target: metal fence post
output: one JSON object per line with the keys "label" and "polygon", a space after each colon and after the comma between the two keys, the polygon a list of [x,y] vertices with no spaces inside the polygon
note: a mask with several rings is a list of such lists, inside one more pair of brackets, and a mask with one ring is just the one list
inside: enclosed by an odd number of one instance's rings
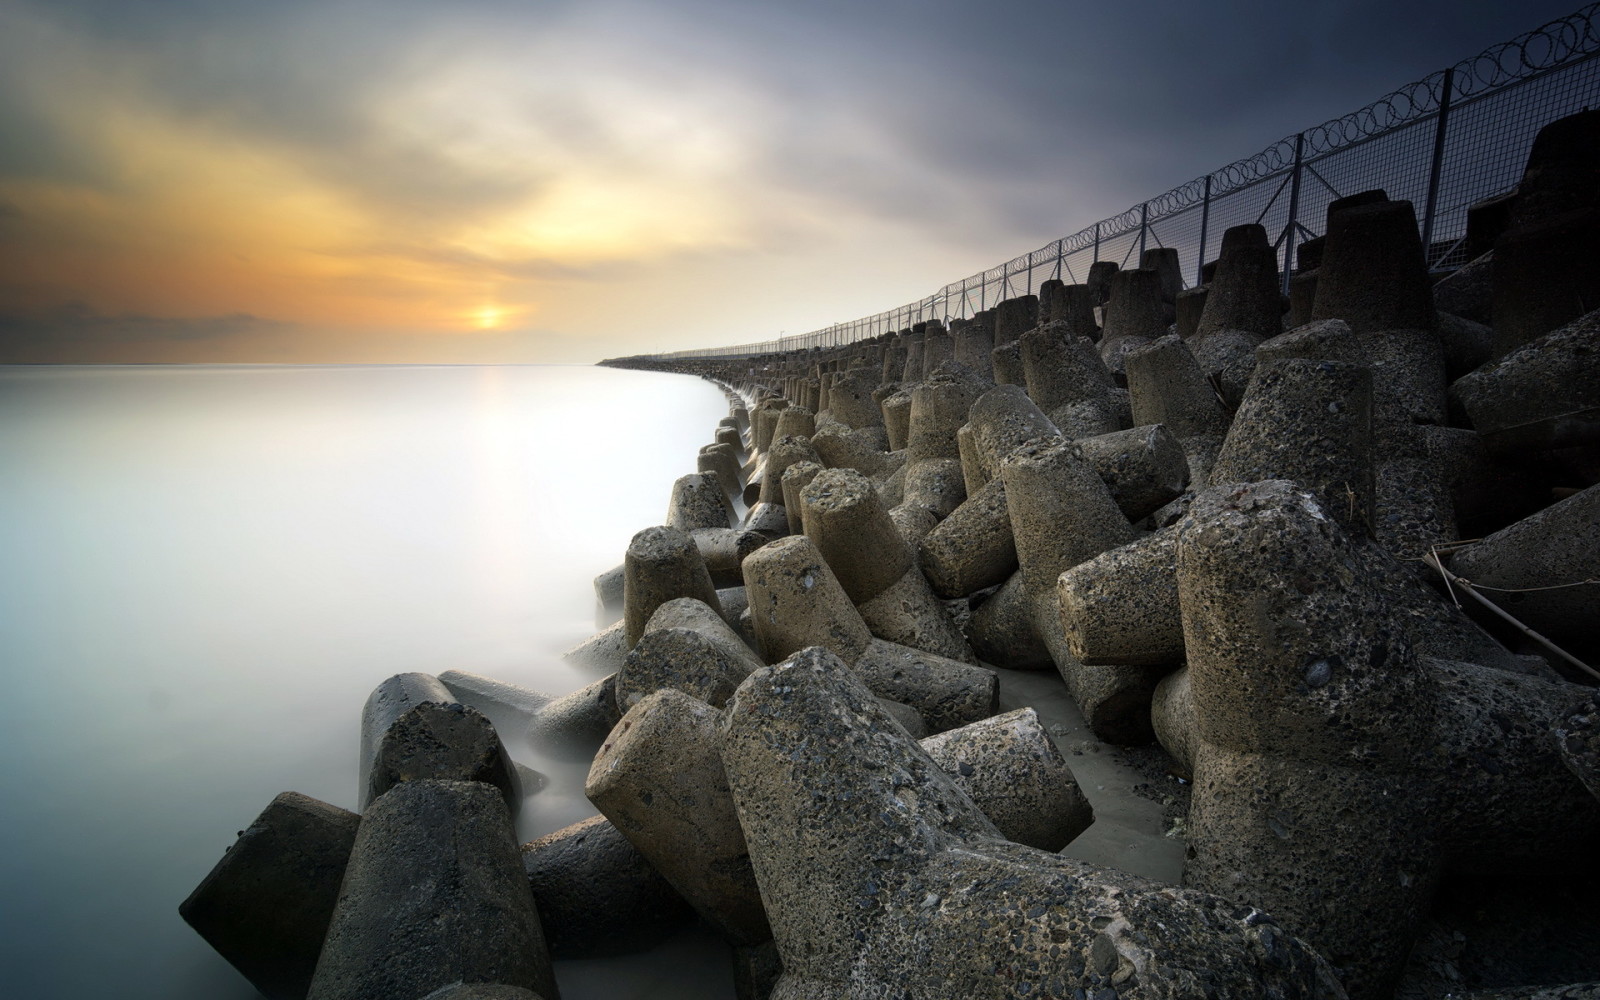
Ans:
{"label": "metal fence post", "polygon": [[1143,261],[1146,249],[1148,202],[1141,203],[1141,207],[1139,239],[1139,267],[1143,267]]}
{"label": "metal fence post", "polygon": [[1197,286],[1204,283],[1204,266],[1207,249],[1209,214],[1211,197],[1212,175],[1208,174],[1205,178],[1200,231],[1199,246],[1197,257],[1195,282]]}
{"label": "metal fence post", "polygon": [[1094,238],[1093,263],[1099,263],[1101,223],[1096,221],[1094,229]]}
{"label": "metal fence post", "polygon": [[1304,132],[1296,135],[1295,151],[1288,216],[1284,237],[1284,260],[1281,279],[1282,294],[1289,295],[1291,271],[1300,197],[1303,159]]}
{"label": "metal fence post", "polygon": [[1058,239],[1056,242],[1056,258],[1053,276],[1055,280],[1060,280],[1063,266],[1064,256],[1064,239]]}
{"label": "metal fence post", "polygon": [[1454,87],[1454,66],[1444,70],[1441,93],[1431,165],[1422,236],[1422,245],[1426,261],[1431,268],[1431,243],[1435,223],[1437,203],[1442,169],[1442,162]]}

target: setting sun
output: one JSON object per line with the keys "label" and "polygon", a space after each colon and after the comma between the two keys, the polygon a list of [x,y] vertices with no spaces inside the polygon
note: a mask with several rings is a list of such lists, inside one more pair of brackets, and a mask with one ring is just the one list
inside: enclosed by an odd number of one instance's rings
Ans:
{"label": "setting sun", "polygon": [[505,317],[505,311],[499,306],[484,306],[473,313],[474,323],[477,329],[488,330],[497,328]]}

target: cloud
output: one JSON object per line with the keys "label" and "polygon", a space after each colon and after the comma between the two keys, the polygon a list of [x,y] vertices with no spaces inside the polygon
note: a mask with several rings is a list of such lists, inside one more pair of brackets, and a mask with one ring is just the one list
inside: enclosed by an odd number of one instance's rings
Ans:
{"label": "cloud", "polygon": [[[998,0],[982,7],[960,0],[733,2],[729,0],[465,0],[447,5],[405,0],[0,0],[0,193],[27,221],[0,229],[5,240],[51,237],[50,294],[90,302],[107,317],[279,315],[307,324],[445,326],[493,301],[569,322],[572,335],[639,325],[616,285],[682,288],[680,303],[723,301],[732,274],[776,288],[802,274],[812,292],[757,320],[795,329],[813,312],[838,320],[865,299],[871,313],[900,301],[911,261],[926,271],[909,294],[923,293],[1105,218],[1566,10],[1555,1],[1440,0],[1307,6],[1244,0],[1153,8]],[[66,277],[73,255],[97,255],[93,279]]]}
{"label": "cloud", "polygon": [[106,316],[83,302],[72,302],[48,309],[0,313],[0,361],[14,349],[47,345],[65,349],[166,341],[186,342],[207,340],[291,329],[293,325],[242,313],[207,317],[167,317],[132,314]]}

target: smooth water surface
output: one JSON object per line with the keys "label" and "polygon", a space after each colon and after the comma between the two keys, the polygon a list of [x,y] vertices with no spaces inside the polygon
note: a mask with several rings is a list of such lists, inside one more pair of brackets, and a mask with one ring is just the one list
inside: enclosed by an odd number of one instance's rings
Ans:
{"label": "smooth water surface", "polygon": [[[686,377],[586,367],[0,367],[0,658],[8,682],[0,701],[4,818],[0,825],[0,971],[9,996],[250,998],[255,991],[177,917],[177,906],[275,793],[290,789],[355,809],[359,711],[371,687],[393,672],[466,669],[560,694],[593,680],[560,662],[559,654],[595,631],[592,577],[618,563],[633,532],[662,521],[673,480],[690,471],[727,407],[715,386]],[[726,949],[691,932],[658,955],[616,963],[559,963],[564,998],[670,996],[663,974],[688,996],[729,996]],[[581,794],[582,767],[539,760],[508,735],[512,755],[552,775],[551,787],[527,800],[518,831],[525,840],[594,813]]]}

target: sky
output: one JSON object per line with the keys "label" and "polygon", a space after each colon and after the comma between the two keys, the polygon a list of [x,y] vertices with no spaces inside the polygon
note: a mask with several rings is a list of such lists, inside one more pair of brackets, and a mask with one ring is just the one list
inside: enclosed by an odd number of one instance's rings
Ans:
{"label": "sky", "polygon": [[1392,0],[1318,4],[1254,0],[1078,2],[607,0],[0,0],[0,363],[556,363],[772,339],[889,309],[1058,238],[1577,8],[1579,0]]}

